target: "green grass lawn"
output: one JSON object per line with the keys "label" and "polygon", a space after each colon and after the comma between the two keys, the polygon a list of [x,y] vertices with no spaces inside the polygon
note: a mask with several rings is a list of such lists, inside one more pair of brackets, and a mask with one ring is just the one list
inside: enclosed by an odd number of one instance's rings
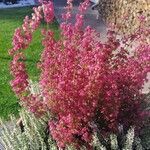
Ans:
{"label": "green grass lawn", "polygon": [[[9,83],[12,78],[9,71],[9,64],[11,60],[11,58],[8,54],[8,50],[13,46],[11,46],[12,38],[15,28],[16,28],[22,25],[23,21],[23,19],[26,15],[30,15],[32,12],[32,8],[30,7],[27,7],[23,8],[18,8],[4,9],[0,9],[0,117],[4,119],[8,119],[9,114],[13,114],[17,115],[20,107],[18,101],[19,101],[11,89]],[[27,60],[27,65],[29,74],[32,80],[37,80],[39,72],[36,68],[36,64],[39,60],[42,49],[41,42],[40,44],[40,39],[42,38],[40,34],[40,30],[39,31],[38,29],[34,35],[34,40],[26,52]],[[58,24],[59,23],[55,22],[49,27],[56,31],[56,37],[57,39],[59,35]],[[44,26],[44,25],[45,24],[41,25]]]}

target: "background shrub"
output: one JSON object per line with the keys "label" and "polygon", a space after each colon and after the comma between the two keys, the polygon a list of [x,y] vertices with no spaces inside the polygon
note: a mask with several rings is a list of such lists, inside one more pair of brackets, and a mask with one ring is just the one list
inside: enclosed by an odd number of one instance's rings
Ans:
{"label": "background shrub", "polygon": [[9,3],[14,4],[18,3],[18,0],[4,0],[2,1],[6,4],[11,4]]}

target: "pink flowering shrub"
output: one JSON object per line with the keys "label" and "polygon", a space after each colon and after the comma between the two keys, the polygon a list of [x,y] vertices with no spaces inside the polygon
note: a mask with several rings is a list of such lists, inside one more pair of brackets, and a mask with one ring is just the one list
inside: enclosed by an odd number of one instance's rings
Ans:
{"label": "pink flowering shrub", "polygon": [[91,149],[92,134],[96,131],[100,132],[104,135],[111,133],[118,133],[120,124],[126,131],[130,126],[134,126],[138,127],[143,121],[145,114],[142,108],[143,98],[142,89],[145,81],[147,81],[147,75],[150,70],[150,46],[149,42],[150,34],[150,29],[144,25],[144,21],[142,21],[140,28],[132,35],[125,36],[121,38],[113,30],[108,30],[107,39],[104,43],[99,38],[99,34],[92,28],[88,25],[83,31],[82,27],[84,22],[84,12],[87,8],[90,0],[85,0],[79,7],[79,12],[76,16],[76,23],[74,24],[69,23],[72,7],[72,0],[68,0],[66,9],[67,11],[62,15],[64,22],[60,24],[61,35],[59,40],[55,41],[53,31],[50,29],[42,29],[41,33],[44,37],[42,44],[44,47],[39,66],[41,73],[39,83],[41,90],[41,95],[34,95],[29,92],[29,78],[26,70],[24,51],[32,41],[32,34],[39,26],[41,21],[44,19],[47,24],[51,23],[54,18],[54,9],[52,1],[45,2],[33,10],[32,18],[26,17],[21,28],[16,29],[13,39],[13,48],[9,51],[13,58],[10,66],[12,74],[14,78],[11,82],[11,86],[16,94],[20,99],[24,106],[40,117],[48,112],[50,112],[52,116],[49,121],[49,129],[52,136],[56,141],[58,146],[62,148],[69,144],[73,144],[78,150],[82,144],[88,148],[86,149]]}

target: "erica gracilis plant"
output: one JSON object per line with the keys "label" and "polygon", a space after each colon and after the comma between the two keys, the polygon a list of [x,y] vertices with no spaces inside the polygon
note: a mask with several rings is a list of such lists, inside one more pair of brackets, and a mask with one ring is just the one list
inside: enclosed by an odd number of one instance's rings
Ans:
{"label": "erica gracilis plant", "polygon": [[93,134],[95,131],[99,132],[105,136],[114,133],[118,133],[120,124],[126,132],[130,126],[134,126],[138,128],[143,121],[146,112],[143,111],[141,103],[143,102],[143,98],[142,89],[145,81],[147,81],[147,75],[150,70],[150,44],[149,46],[150,29],[146,26],[144,26],[144,20],[142,20],[140,28],[136,30],[136,32],[131,35],[125,36],[121,38],[112,30],[108,29],[107,36],[107,40],[103,42],[99,40],[100,36],[101,35],[88,25],[83,31],[84,18],[84,14],[89,4],[89,0],[86,0],[80,4],[78,12],[76,15],[76,22],[73,24],[69,23],[69,20],[72,16],[71,12],[73,7],[72,0],[68,0],[65,8],[66,12],[62,16],[64,20],[60,25],[61,36],[59,40],[55,40],[53,31],[48,28],[44,28],[40,31],[44,38],[41,42],[44,48],[41,57],[39,67],[41,71],[39,82],[41,93],[39,94],[31,94],[29,88],[29,78],[24,60],[25,60],[24,50],[29,46],[32,40],[32,34],[40,25],[41,21],[43,20],[49,25],[54,19],[54,9],[52,1],[44,2],[38,7],[33,9],[34,11],[31,18],[25,17],[24,22],[21,28],[16,29],[13,39],[13,47],[9,52],[13,59],[10,65],[11,74],[14,78],[11,82],[11,86],[16,94],[20,99],[22,104],[26,107],[38,117],[41,117],[47,113],[53,114],[48,123],[50,133],[57,143],[58,147],[63,148],[72,143],[79,150],[81,146],[85,146],[88,149],[92,149],[91,143]]}

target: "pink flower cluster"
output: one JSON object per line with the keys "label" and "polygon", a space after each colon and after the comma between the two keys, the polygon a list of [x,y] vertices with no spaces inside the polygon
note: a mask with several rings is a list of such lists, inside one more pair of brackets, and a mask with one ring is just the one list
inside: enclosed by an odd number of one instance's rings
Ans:
{"label": "pink flower cluster", "polygon": [[[68,0],[67,12],[62,17],[66,20],[60,25],[61,33],[61,37],[57,42],[54,38],[54,33],[49,29],[43,29],[41,33],[44,37],[42,42],[44,49],[41,58],[40,68],[41,70],[40,82],[39,83],[42,91],[41,95],[33,95],[29,92],[28,83],[28,76],[26,72],[26,68],[24,62],[25,57],[22,52],[30,43],[32,38],[32,34],[39,25],[42,18],[42,12],[43,12],[46,23],[51,23],[54,17],[53,3],[50,1],[34,9],[35,13],[32,15],[32,19],[25,18],[22,29],[17,29],[14,35],[13,42],[14,48],[10,52],[13,56],[13,60],[11,64],[11,74],[16,78],[10,82],[14,91],[32,112],[40,116],[46,112],[50,112],[53,118],[49,120],[49,129],[52,136],[56,141],[59,147],[64,148],[66,145],[73,144],[79,149],[82,144],[88,149],[92,149],[91,145],[92,135],[97,129],[104,133],[119,132],[118,128],[121,123],[126,131],[132,125],[137,126],[143,119],[143,112],[141,104],[143,101],[143,95],[141,91],[147,76],[147,73],[150,72],[150,48],[149,41],[147,40],[150,35],[150,30],[145,26],[143,26],[133,34],[119,39],[114,31],[108,30],[107,39],[106,43],[99,40],[99,34],[95,30],[88,26],[83,31],[82,29],[84,18],[83,11],[87,10],[88,0],[82,3],[79,8],[79,12],[76,16],[76,23],[72,24],[67,22],[71,16],[72,4],[72,0]],[[132,54],[129,53],[132,48]],[[92,125],[94,122],[95,126]]]}
{"label": "pink flower cluster", "polygon": [[54,7],[52,2],[50,1],[48,2],[47,2],[42,5],[43,9],[44,17],[46,23],[51,23],[53,21],[54,17]]}
{"label": "pink flower cluster", "polygon": [[[53,4],[50,0],[50,2],[47,2],[41,6],[33,8],[34,13],[32,13],[32,17],[31,19],[27,16],[25,17],[24,22],[22,26],[22,28],[17,28],[14,34],[13,41],[13,47],[9,52],[9,54],[13,56],[13,59],[10,65],[11,74],[12,74],[14,78],[15,79],[10,82],[13,89],[13,90],[22,101],[24,105],[30,109],[33,112],[40,116],[46,111],[45,106],[39,95],[34,95],[30,93],[29,88],[29,81],[26,66],[24,61],[26,59],[24,54],[23,53],[24,50],[29,46],[32,41],[32,35],[34,31],[38,28],[43,17],[48,24],[49,22],[53,20],[54,16],[53,9]],[[42,13],[44,13],[44,18],[42,15]]]}

